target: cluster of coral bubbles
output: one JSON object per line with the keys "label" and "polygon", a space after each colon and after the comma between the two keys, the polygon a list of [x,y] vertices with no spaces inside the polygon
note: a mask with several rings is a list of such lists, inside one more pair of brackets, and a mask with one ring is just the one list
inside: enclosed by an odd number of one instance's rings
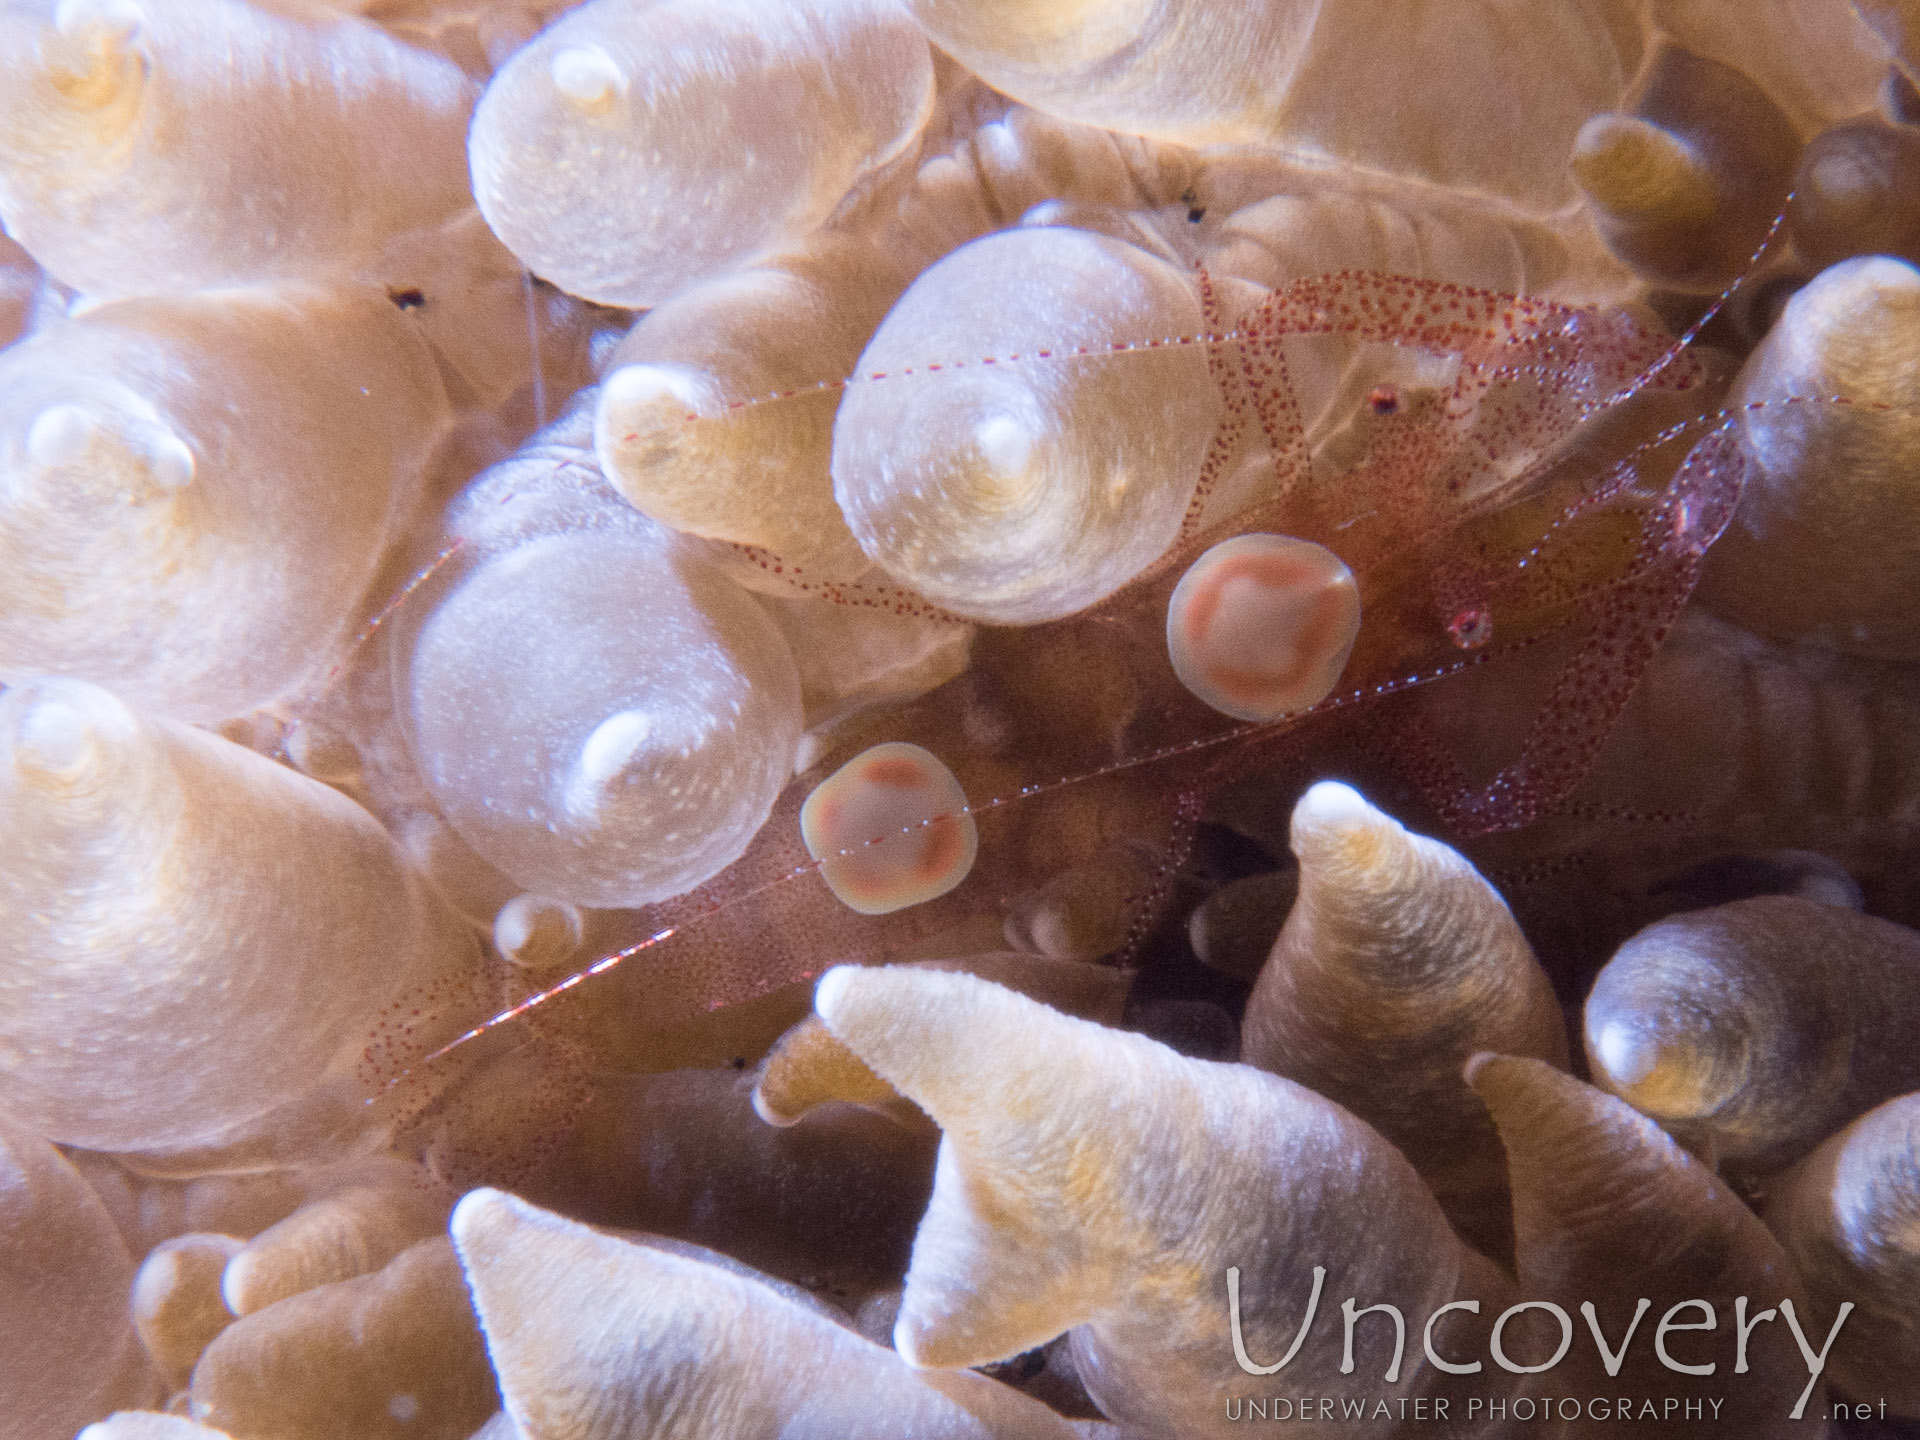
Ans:
{"label": "cluster of coral bubbles", "polygon": [[1185,1440],[1271,1417],[1319,1434],[1641,1433],[1684,1420],[1742,1438],[1920,1418],[1920,937],[1920,478],[1920,6],[1885,0],[1396,0],[0,0],[0,1436],[92,1440]]}

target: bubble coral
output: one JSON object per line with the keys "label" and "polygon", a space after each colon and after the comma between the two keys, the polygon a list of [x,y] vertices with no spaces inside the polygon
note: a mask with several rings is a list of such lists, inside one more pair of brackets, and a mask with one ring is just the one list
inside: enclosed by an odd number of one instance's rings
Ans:
{"label": "bubble coral", "polygon": [[[1594,1326],[1603,1315],[1619,1336],[1606,1355],[1586,1354],[1547,1381],[1556,1394],[1571,1385],[1648,1384],[1664,1394],[1723,1394],[1727,1381],[1662,1365],[1646,1342],[1633,1354],[1633,1318],[1651,1310],[1645,1295],[1701,1297],[1714,1306],[1753,1306],[1756,1329],[1763,1306],[1798,1302],[1795,1323],[1819,1341],[1834,1306],[1811,1306],[1785,1251],[1742,1200],[1649,1120],[1621,1102],[1537,1060],[1481,1055],[1467,1065],[1467,1081],[1488,1106],[1506,1148],[1511,1175],[1518,1275],[1526,1295],[1558,1298]],[[1784,1324],[1771,1323],[1754,1338],[1750,1382],[1723,1397],[1728,1407],[1713,1422],[1728,1435],[1795,1434],[1811,1400],[1814,1416],[1822,1413],[1819,1377],[1800,1378]]]}
{"label": "bubble coral", "polygon": [[136,1272],[130,1294],[132,1318],[143,1345],[170,1385],[182,1386],[205,1347],[235,1318],[222,1299],[221,1282],[225,1267],[245,1242],[231,1235],[190,1233],[165,1240],[149,1251]]}
{"label": "bubble coral", "polygon": [[444,597],[426,611],[402,661],[410,730],[427,782],[449,820],[477,851],[528,888],[581,905],[638,905],[682,893],[735,860],[764,822],[792,769],[801,730],[800,689],[792,655],[775,623],[712,560],[611,494],[587,450],[591,398],[521,454],[476,481],[454,523],[469,543]]}
{"label": "bubble coral", "polygon": [[234,0],[12,0],[0,13],[0,207],[11,233],[59,280],[94,296],[149,294],[268,279],[342,276],[371,268],[396,235],[441,221],[469,205],[462,147],[473,88],[456,66],[358,19],[306,22]]}
{"label": "bubble coral", "polygon": [[7,962],[0,994],[0,1059],[11,1113],[64,1141],[112,1150],[177,1150],[227,1141],[298,1103],[325,1080],[345,1085],[375,1011],[404,984],[429,982],[467,958],[467,941],[446,929],[436,902],[409,876],[385,830],[353,802],[230,741],[174,722],[140,717],[107,692],[79,681],[51,679],[15,686],[0,697],[0,733],[6,748],[0,779]]}
{"label": "bubble coral", "polygon": [[1623,945],[1596,980],[1585,1007],[1586,1046],[1595,1079],[1697,1146],[1712,1159],[1763,1172],[1782,1168],[1870,1107],[1920,1084],[1920,1065],[1895,1037],[1905,1032],[1920,970],[1920,933],[1852,910],[1790,896],[1761,896],[1670,918],[1647,928]]}
{"label": "bubble coral", "polygon": [[1243,1058],[1333,1098],[1380,1130],[1406,1153],[1466,1233],[1497,1253],[1506,1227],[1502,1153],[1482,1106],[1461,1082],[1461,1067],[1478,1049],[1536,1058],[1562,1068],[1568,1063],[1564,1020],[1547,978],[1498,893],[1455,850],[1401,828],[1348,786],[1323,781],[1309,789],[1292,811],[1291,839],[1299,864],[1298,894],[1249,999],[1243,1024]]}
{"label": "bubble coral", "polygon": [[1614,253],[1660,285],[1717,292],[1742,271],[1786,197],[1800,138],[1788,119],[1756,83],[1736,68],[1694,55],[1669,41],[1657,43],[1629,100],[1630,112],[1595,116],[1582,125],[1571,152],[1571,170],[1593,208],[1600,233]]}
{"label": "bubble coral", "polygon": [[934,1440],[1067,1440],[1074,1432],[1046,1407],[977,1375],[926,1375],[912,1370],[897,1356],[741,1268],[605,1236],[493,1190],[475,1190],[456,1209],[452,1229],[500,1375],[508,1413],[530,1435],[605,1440],[720,1432],[750,1440],[875,1440],[906,1433]]}
{"label": "bubble coral", "polygon": [[1856,255],[1875,254],[1920,262],[1920,213],[1915,197],[1920,191],[1920,131],[1910,124],[1893,125],[1872,117],[1849,121],[1820,133],[1803,148],[1796,171],[1789,224],[1797,252],[1810,264],[1823,269]]}
{"label": "bubble coral", "polygon": [[25,1435],[68,1433],[113,1407],[146,1403],[155,1388],[128,1312],[127,1297],[135,1269],[123,1238],[89,1184],[57,1149],[11,1118],[0,1119],[0,1231],[7,1259],[0,1299],[0,1331],[11,1357],[0,1377],[0,1393],[10,1424]]}
{"label": "bubble coral", "polygon": [[216,721],[286,696],[341,651],[387,546],[413,518],[428,456],[451,420],[446,395],[426,348],[377,290],[294,287],[120,300],[42,328],[0,357],[0,475],[6,479],[0,505],[0,676],[65,673],[111,687],[139,706],[191,721]]}
{"label": "bubble coral", "polygon": [[852,371],[867,340],[906,282],[884,252],[829,234],[800,252],[700,284],[648,312],[609,356],[595,418],[595,449],[609,481],[640,510],[685,532],[763,548],[811,579],[852,580],[870,567],[835,503],[829,466],[836,393],[831,388],[730,416],[728,409]]}
{"label": "bubble coral", "polygon": [[834,493],[861,548],[884,570],[936,604],[969,618],[1024,625],[1071,615],[1113,592],[1160,555],[1175,538],[1197,481],[1219,400],[1202,355],[1178,344],[1120,367],[1101,359],[1114,345],[1192,337],[1204,327],[1198,298],[1188,278],[1143,250],[1082,231],[1045,227],[1004,232],[963,247],[922,274],[893,308],[859,359],[858,373],[891,378],[848,390],[834,421]]}
{"label": "bubble coral", "polygon": [[[1613,1098],[1553,1069],[1555,1026],[1620,940],[1721,923],[1670,910],[1794,888],[1910,915],[1916,689],[1905,654],[1853,633],[1869,578],[1904,576],[1905,492],[1774,464],[1791,448],[1899,468],[1900,364],[1869,344],[1856,365],[1783,366],[1829,280],[1807,286],[1721,416],[1719,384],[1811,262],[1855,256],[1875,235],[1822,180],[1749,268],[1799,139],[1871,162],[1857,126],[1889,59],[1841,0],[1463,6],[1266,4],[718,3],[510,0],[15,1],[0,110],[0,300],[12,405],[6,471],[22,562],[4,624],[42,624],[1,710],[98,679],[104,795],[53,840],[46,777],[86,748],[45,715],[13,751],[39,819],[9,830],[8,1100],[66,1143],[122,1244],[83,1248],[68,1295],[121,1348],[131,1261],[148,1257],[136,1313],[171,1378],[198,1351],[188,1406],[236,1435],[515,1435],[535,1398],[587,1429],[652,1381],[606,1327],[664,1292],[659,1260],[573,1222],[644,1225],[720,1247],[845,1304],[841,1319],[703,1259],[684,1290],[709,1352],[671,1371],[672,1392],[847,1432],[900,1400],[972,1432],[1061,1433],[1020,1384],[1092,1433],[1217,1431],[1222,1387],[1240,1383],[1221,1272],[1239,1270],[1249,1360],[1283,1356],[1315,1262],[1403,1304],[1513,1286],[1454,1232],[1464,1194],[1513,1198],[1514,1258],[1529,1286],[1604,1302],[1609,1327],[1669,1279],[1714,1295],[1767,1283],[1779,1258],[1740,1205],[1776,1141],[1806,1149],[1900,1081],[1898,1037],[1855,1004],[1872,943],[1836,940],[1845,986],[1788,994],[1748,1036],[1752,1064],[1841,1035],[1854,1050],[1794,1114],[1667,1121],[1726,1181]],[[1178,576],[1219,541],[1293,535],[1340,556],[1365,618],[1297,715],[1220,713],[1186,688],[1165,642]],[[807,850],[803,797],[862,751],[908,744],[940,757],[979,834],[964,881],[917,904],[866,914],[834,898],[839,844]],[[1768,639],[1686,604],[1728,517],[1771,526],[1783,493],[1808,501],[1754,574],[1829,577],[1853,611],[1764,621],[1717,575],[1708,599]],[[489,1326],[503,1413],[453,1248],[373,1181],[331,1173],[324,1156],[387,1144],[417,1184],[508,1182],[571,1220],[490,1195],[454,1227]],[[1604,247],[1568,157],[1617,181],[1637,154],[1704,225]],[[155,316],[154,378],[70,350],[127,315]],[[740,1370],[751,1343],[713,1315],[752,1314],[827,1368]],[[1343,1386],[1338,1324],[1325,1315],[1289,1371]],[[158,1392],[113,1393],[46,1365],[93,1406],[30,1440]],[[1396,1385],[1415,1399],[1444,1387],[1410,1330]],[[1369,1376],[1387,1371],[1392,1324],[1368,1312],[1355,1338]],[[915,1375],[899,1358],[996,1362],[995,1378]],[[1867,918],[1787,916],[1773,951]],[[1367,1111],[1224,1059],[1240,1046]],[[47,1409],[37,1380],[6,1372],[9,1418]],[[1903,215],[1904,170],[1873,163],[1883,219]],[[210,1339],[214,1266],[246,1313]],[[978,978],[1001,977],[1108,1022],[1075,1021]],[[1279,934],[1277,962],[1237,1026],[1248,979]],[[232,493],[212,524],[175,524],[184,506]],[[1589,1017],[1628,1015],[1603,977]],[[1377,800],[1329,807],[1331,775]],[[1442,1349],[1485,1333],[1450,1311]],[[49,961],[44,918],[78,937]],[[606,1306],[552,1301],[552,1276]]]}
{"label": "bubble coral", "polygon": [[1911,491],[1920,470],[1912,459],[1920,434],[1913,408],[1920,395],[1919,327],[1911,319],[1920,308],[1920,269],[1889,256],[1846,259],[1820,274],[1790,299],[1779,323],[1744,365],[1730,399],[1753,409],[1743,419],[1743,442],[1754,459],[1755,475],[1723,546],[1716,552],[1705,598],[1718,613],[1763,633],[1789,638],[1811,638],[1856,654],[1910,660],[1920,655],[1909,599],[1920,579],[1915,569],[1920,543]]}
{"label": "bubble coral", "polygon": [[345,1433],[380,1440],[429,1435],[434,1440],[461,1440],[484,1422],[499,1400],[454,1249],[444,1234],[411,1246],[370,1274],[306,1289],[233,1322],[212,1342],[195,1368],[188,1394],[193,1416],[236,1437],[278,1435],[293,1440],[325,1440]]}
{"label": "bubble coral", "polygon": [[232,1440],[224,1432],[207,1427],[187,1418],[153,1411],[119,1411],[86,1427],[79,1433],[88,1440]]}
{"label": "bubble coral", "polygon": [[[648,308],[727,264],[774,251],[824,221],[857,181],[903,149],[925,120],[932,96],[932,62],[924,37],[893,8],[876,0],[784,0],[772,5],[741,0],[594,0],[573,10],[522,49],[493,77],[476,110],[470,145],[475,199],[494,230],[532,270],[572,292],[607,304]],[[754,106],[735,103],[750,90]]]}
{"label": "bubble coral", "polygon": [[[1581,121],[1617,98],[1638,57],[1639,37],[1621,5],[1581,2],[1521,14],[1479,3],[1450,13],[1443,27],[1414,2],[1335,10],[1280,0],[1233,7],[1204,0],[1088,0],[1038,13],[1014,0],[913,0],[909,8],[937,44],[995,87],[1040,109],[1082,122],[1190,145],[1266,145],[1359,168],[1415,177],[1452,189],[1487,191],[1529,209],[1551,209],[1567,197],[1565,158]],[[1355,106],[1353,96],[1372,92],[1397,95],[1393,106]],[[1523,103],[1529,122],[1517,133],[1502,121]],[[1522,103],[1511,87],[1533,79]]]}
{"label": "bubble coral", "polygon": [[1830,1138],[1774,1182],[1763,1213],[1812,1290],[1828,1309],[1852,1302],[1860,1311],[1835,1353],[1831,1366],[1835,1382],[1856,1395],[1884,1395],[1896,1415],[1920,1416],[1915,1364],[1920,1358],[1920,1313],[1916,1313],[1916,1273],[1920,1260],[1920,1092],[1885,1101]]}
{"label": "bubble coral", "polygon": [[[840,968],[828,972],[815,993],[820,1019],[857,1055],[943,1126],[932,1199],[917,1236],[893,1339],[914,1365],[953,1368],[1006,1358],[1072,1328],[1077,1368],[1104,1413],[1146,1433],[1233,1434],[1212,1398],[1237,1375],[1234,1354],[1285,1354],[1291,1326],[1276,1316],[1278,1296],[1297,1306],[1317,1263],[1345,1277],[1358,1293],[1424,1315],[1437,1304],[1471,1295],[1495,1306],[1507,1285],[1491,1264],[1459,1242],[1403,1157],[1366,1125],[1305,1088],[1255,1070],[1186,1059],[1146,1038],[1072,1019],[984,980],[931,970]],[[1447,1388],[1448,1377],[1416,1358],[1402,1371],[1376,1332],[1349,1350],[1395,1394],[1430,1396]],[[1309,1336],[1293,1382],[1338,1384],[1332,1331]],[[1222,1275],[1232,1265],[1255,1315],[1237,1352],[1219,1299]]]}

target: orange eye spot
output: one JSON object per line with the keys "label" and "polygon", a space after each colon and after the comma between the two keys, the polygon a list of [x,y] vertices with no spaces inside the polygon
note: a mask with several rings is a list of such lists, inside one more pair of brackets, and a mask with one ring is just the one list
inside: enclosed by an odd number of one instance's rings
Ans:
{"label": "orange eye spot", "polygon": [[803,839],[834,896],[861,914],[883,914],[934,899],[957,887],[969,874],[978,849],[977,829],[958,781],[939,759],[920,746],[892,741],[862,752],[815,788],[803,806],[800,817]]}
{"label": "orange eye spot", "polygon": [[1335,687],[1359,632],[1360,606],[1355,577],[1340,558],[1318,544],[1282,535],[1255,533],[1236,537],[1210,548],[1184,574],[1169,603],[1167,630],[1169,653],[1175,672],[1190,691],[1216,710],[1248,721],[1270,721],[1323,700]]}

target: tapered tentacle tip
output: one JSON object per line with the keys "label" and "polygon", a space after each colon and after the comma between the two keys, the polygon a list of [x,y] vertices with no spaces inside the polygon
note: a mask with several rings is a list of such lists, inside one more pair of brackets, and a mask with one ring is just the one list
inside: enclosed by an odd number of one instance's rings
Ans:
{"label": "tapered tentacle tip", "polygon": [[25,781],[56,785],[80,782],[112,751],[124,744],[139,723],[129,709],[110,692],[77,680],[45,678],[18,685],[0,701],[0,742],[7,743],[14,772]]}
{"label": "tapered tentacle tip", "polygon": [[1657,1015],[1613,1016],[1609,1006],[1589,1003],[1586,1038],[1589,1061],[1596,1079],[1647,1114],[1669,1121],[1695,1120],[1710,1116],[1738,1092],[1746,1077],[1746,1047],[1728,1037],[1697,1029],[1678,1017]]}
{"label": "tapered tentacle tip", "polygon": [[453,1238],[475,1299],[507,1410],[532,1435],[587,1440],[628,1440],[667,1435],[773,1435],[878,1440],[909,1434],[936,1440],[1067,1440],[1072,1432],[1040,1404],[974,1374],[922,1380],[898,1355],[862,1338],[813,1298],[721,1258],[664,1242],[630,1244],[490,1189],[465,1196],[453,1215]]}
{"label": "tapered tentacle tip", "polygon": [[1354,787],[1338,781],[1320,781],[1311,786],[1297,803],[1292,816],[1292,833],[1337,832],[1382,827],[1401,828],[1396,822],[1375,807]]}
{"label": "tapered tentacle tip", "polygon": [[1462,1080],[1462,1068],[1477,1051],[1497,1051],[1566,1065],[1565,1024],[1551,985],[1503,899],[1465,857],[1437,840],[1410,831],[1346,784],[1326,780],[1311,787],[1294,806],[1290,842],[1299,862],[1298,892],[1249,999],[1242,1022],[1242,1056],[1251,1063],[1288,1077],[1344,1105],[1394,1142],[1426,1179],[1457,1226],[1489,1254],[1502,1254],[1511,1245],[1504,1158],[1483,1102]]}
{"label": "tapered tentacle tip", "polygon": [[[651,1266],[649,1252],[610,1238],[493,1188],[470,1191],[453,1210],[449,1227],[454,1247],[469,1285],[507,1412],[532,1422],[536,1432],[619,1440],[650,1432],[635,1415],[627,1427],[615,1417],[647,1407],[649,1372],[660,1374],[665,1389],[692,1378],[678,1375],[698,1342],[691,1337],[653,1352],[651,1343],[665,1341],[686,1287],[678,1265]],[[680,1396],[682,1404],[701,1406],[697,1383]],[[553,1303],[564,1288],[571,1303]]]}
{"label": "tapered tentacle tip", "polygon": [[1579,131],[1570,163],[1577,182],[1595,204],[1617,215],[1677,224],[1702,222],[1712,215],[1717,204],[1713,175],[1705,160],[1684,139],[1647,120],[1628,115],[1604,114],[1591,118]]}
{"label": "tapered tentacle tip", "polygon": [[[596,443],[606,464],[608,454],[619,456],[648,440],[660,445],[708,400],[701,376],[683,367],[664,364],[628,364],[615,369],[602,383],[595,419]],[[610,472],[618,467],[608,464]]]}
{"label": "tapered tentacle tip", "polygon": [[[1245,1067],[1192,1060],[1141,1036],[1078,1021],[976,977],[894,967],[831,970],[817,990],[816,1010],[851,1050],[918,1103],[943,1130],[931,1201],[917,1234],[893,1337],[899,1355],[920,1367],[964,1367],[1006,1358],[1072,1329],[1091,1395],[1108,1414],[1145,1434],[1187,1433],[1173,1418],[1236,1374],[1218,1310],[1222,1272],[1242,1266],[1248,1294],[1301,1284],[1314,1265],[1377,1266],[1397,1284],[1429,1282],[1420,1266],[1401,1270],[1387,1252],[1421,1254],[1442,1289],[1494,1281],[1477,1257],[1468,1258],[1401,1154],[1346,1111],[1301,1087]],[[1360,1192],[1381,1222],[1367,1238],[1339,1221]],[[1275,1331],[1254,1337],[1256,1351],[1274,1345]]]}
{"label": "tapered tentacle tip", "polygon": [[449,1231],[462,1258],[489,1253],[528,1215],[534,1213],[532,1207],[503,1191],[483,1187],[469,1192],[455,1205],[449,1221]]}
{"label": "tapered tentacle tip", "polygon": [[985,995],[990,1000],[1004,996],[1022,1006],[1030,1002],[1003,989],[965,976],[920,970],[916,967],[839,965],[829,970],[815,986],[814,1011],[828,1030],[889,1080],[899,1084],[902,1074],[921,1068],[928,1057],[923,1047],[930,1037],[940,1037],[969,1028],[968,1012],[980,1009]]}
{"label": "tapered tentacle tip", "polygon": [[1358,790],[1340,781],[1320,781],[1307,790],[1296,804],[1290,820],[1290,846],[1304,866],[1329,867],[1343,871],[1372,869],[1384,862],[1394,849],[1407,843],[1407,832],[1399,822],[1370,803]]}
{"label": "tapered tentacle tip", "polygon": [[627,91],[628,77],[618,62],[601,47],[594,45],[575,45],[556,49],[549,63],[549,73],[556,92],[565,102],[587,114],[605,113]]}
{"label": "tapered tentacle tip", "polygon": [[1711,293],[1739,275],[1781,208],[1801,135],[1769,93],[1742,70],[1664,39],[1657,41],[1621,111],[1591,116],[1579,131],[1569,157],[1569,170],[1608,249],[1649,281],[1696,293]]}
{"label": "tapered tentacle tip", "polygon": [[1463,1077],[1471,1087],[1479,1089],[1483,1083],[1491,1085],[1498,1084],[1501,1078],[1500,1056],[1492,1052],[1482,1051],[1470,1056],[1463,1067]]}
{"label": "tapered tentacle tip", "polygon": [[[836,978],[823,1010],[817,998],[816,1012],[787,1031],[776,1043],[757,1071],[751,1103],[762,1120],[777,1126],[791,1126],[817,1107],[836,1102],[874,1108],[911,1127],[923,1119],[904,1104],[902,1096],[835,1033],[835,1024],[857,1035],[865,1024],[908,1024],[899,996],[913,994],[911,979],[903,990],[883,977],[886,970],[949,972],[977,976],[1072,1015],[1118,1023],[1132,979],[1131,972],[1096,964],[1002,951],[882,967],[882,980],[865,983],[872,971],[853,967],[844,980]],[[929,1020],[953,1003],[950,997],[918,1008]],[[864,1005],[866,1020],[855,1014]]]}
{"label": "tapered tentacle tip", "polygon": [[831,1027],[837,1030],[856,1021],[862,1007],[862,988],[860,982],[860,966],[837,966],[827,972],[816,985],[814,1001],[816,1013]]}

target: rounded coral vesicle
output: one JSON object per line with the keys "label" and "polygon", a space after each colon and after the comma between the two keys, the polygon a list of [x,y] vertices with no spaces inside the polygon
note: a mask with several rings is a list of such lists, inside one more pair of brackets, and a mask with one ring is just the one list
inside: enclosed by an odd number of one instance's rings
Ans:
{"label": "rounded coral vesicle", "polygon": [[882,568],[933,602],[969,618],[1007,624],[1035,624],[1083,610],[1127,583],[1174,542],[1199,476],[1221,403],[1201,347],[1193,342],[1205,323],[1191,280],[1142,249],[1088,231],[1039,227],[995,234],[967,245],[924,272],[888,314],[863,356],[835,420],[832,468],[836,498],[864,552]]}
{"label": "rounded coral vesicle", "polygon": [[1773,329],[1740,371],[1729,403],[1740,412],[1739,435],[1754,472],[1726,534],[1710,556],[1701,588],[1703,603],[1723,617],[1769,636],[1813,642],[1845,652],[1904,662],[1920,656],[1920,630],[1912,597],[1920,590],[1920,293],[1920,268],[1890,256],[1861,256],[1834,264],[1793,296]]}
{"label": "rounded coral vesicle", "polygon": [[595,416],[595,448],[608,481],[641,511],[685,533],[762,548],[813,581],[853,580],[870,567],[835,503],[829,465],[836,390],[818,382],[845,375],[908,277],[880,248],[828,232],[796,250],[700,284],[648,312],[610,354]]}
{"label": "rounded coral vesicle", "polygon": [[0,678],[62,672],[108,686],[138,707],[193,721],[217,721],[291,694],[345,644],[356,606],[374,579],[383,550],[410,519],[430,453],[449,421],[448,400],[429,353],[391,305],[370,288],[287,286],[113,301],[45,327],[0,356]]}
{"label": "rounded coral vesicle", "polygon": [[24,0],[0,10],[0,208],[9,231],[59,280],[97,297],[154,294],[279,278],[321,279],[363,272],[399,235],[444,221],[470,204],[461,161],[473,85],[449,59],[403,42],[359,18],[306,19],[237,0]]}
{"label": "rounded coral vesicle", "polygon": [[437,577],[438,596],[393,653],[395,683],[410,744],[437,807],[473,852],[525,890],[576,906],[647,905],[699,886],[739,857],[764,823],[791,773],[802,729],[801,687],[792,649],[767,611],[700,548],[625,504],[600,475],[591,448],[596,391],[588,390],[515,455],[483,472],[454,503],[447,524],[460,558]]}
{"label": "rounded coral vesicle", "polygon": [[1653,284],[1700,293],[1716,292],[1742,272],[1787,195],[1800,138],[1789,119],[1761,87],[1741,71],[1663,40],[1654,49],[1627,113],[1596,114],[1581,127],[1571,154],[1571,172],[1582,190],[1600,236],[1614,254]]}
{"label": "rounded coral vesicle", "polygon": [[1877,917],[1795,896],[1768,895],[1676,915],[1647,927],[1622,944],[1595,981],[1584,1006],[1586,1050],[1595,1081],[1714,1158],[1756,1175],[1780,1170],[1874,1104],[1920,1085],[1920,1066],[1908,1041],[1920,972],[1920,933]]}
{"label": "rounded coral vesicle", "polygon": [[500,67],[476,108],[468,146],[474,195],[494,233],[532,270],[571,293],[609,305],[652,307],[707,275],[792,242],[824,221],[855,183],[905,147],[926,121],[932,101],[933,64],[925,39],[904,15],[877,0],[594,0],[571,11]]}
{"label": "rounded coral vesicle", "polygon": [[1639,56],[1644,25],[1610,0],[1574,0],[1550,6],[1516,7],[1493,0],[1464,0],[1441,13],[1416,0],[1354,5],[1307,4],[1297,0],[1085,0],[1040,6],[1022,0],[908,0],[907,7],[941,49],[1000,91],[1052,115],[1184,145],[1261,147],[1332,169],[1355,169],[1491,197],[1530,213],[1550,213],[1570,199],[1565,159],[1582,120],[1616,102]]}
{"label": "rounded coral vesicle", "polygon": [[365,811],[333,790],[204,730],[139,716],[113,695],[76,679],[46,678],[18,682],[0,698],[0,1067],[10,1111],[51,1138],[96,1149],[165,1151],[232,1143],[347,1073],[378,1008],[407,983],[429,983],[465,962],[472,950],[404,868],[394,843]]}
{"label": "rounded coral vesicle", "polygon": [[433,611],[413,647],[406,682],[413,735],[431,788],[450,822],[477,852],[529,889],[583,906],[632,906],[678,896],[736,860],[763,823],[792,768],[801,726],[799,681],[787,643],[756,601],[712,565],[675,549],[672,536],[635,514],[629,528],[536,537],[487,561]]}
{"label": "rounded coral vesicle", "polygon": [[1920,129],[1910,124],[1892,125],[1874,118],[1859,118],[1834,126],[1810,140],[1801,154],[1794,180],[1794,199],[1787,218],[1797,254],[1810,264],[1823,269],[1853,256],[1875,254],[1920,261]]}

